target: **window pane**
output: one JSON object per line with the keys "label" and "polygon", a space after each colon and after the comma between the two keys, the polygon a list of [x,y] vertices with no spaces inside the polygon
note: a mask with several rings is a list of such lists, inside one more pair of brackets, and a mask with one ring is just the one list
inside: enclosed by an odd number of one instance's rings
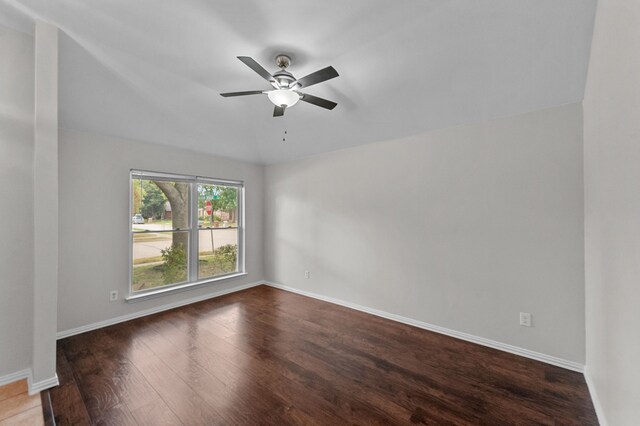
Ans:
{"label": "window pane", "polygon": [[238,241],[238,228],[218,229],[211,228],[206,230],[202,229],[199,232],[199,258],[198,279],[203,279],[231,273],[238,271],[237,253]]}
{"label": "window pane", "polygon": [[211,184],[199,183],[197,188],[198,196],[198,207],[199,244],[198,280],[231,273],[238,271],[238,229],[237,231],[238,221],[239,192],[237,187]]}
{"label": "window pane", "polygon": [[146,232],[133,234],[133,262],[132,291],[139,291],[188,281],[188,273],[189,255],[188,251],[189,243],[189,231],[177,231],[175,232]]}
{"label": "window pane", "polygon": [[238,188],[233,186],[228,186],[198,183],[198,223],[199,227],[213,227],[217,228],[224,227],[237,227],[238,215]]}
{"label": "window pane", "polygon": [[186,182],[152,180],[144,178],[133,178],[132,183],[131,223],[133,232],[140,231],[182,229],[189,228],[190,183]]}

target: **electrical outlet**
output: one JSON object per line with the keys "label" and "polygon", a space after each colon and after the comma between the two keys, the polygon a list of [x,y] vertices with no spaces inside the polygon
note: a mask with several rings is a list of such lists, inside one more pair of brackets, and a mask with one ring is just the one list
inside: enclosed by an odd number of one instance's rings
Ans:
{"label": "electrical outlet", "polygon": [[116,290],[114,290],[110,292],[110,302],[116,301],[118,298],[118,291]]}
{"label": "electrical outlet", "polygon": [[531,327],[532,325],[532,317],[530,313],[528,313],[520,312],[520,325],[522,326]]}
{"label": "electrical outlet", "polygon": [[306,270],[305,271],[305,277],[306,279],[310,279],[310,271]]}

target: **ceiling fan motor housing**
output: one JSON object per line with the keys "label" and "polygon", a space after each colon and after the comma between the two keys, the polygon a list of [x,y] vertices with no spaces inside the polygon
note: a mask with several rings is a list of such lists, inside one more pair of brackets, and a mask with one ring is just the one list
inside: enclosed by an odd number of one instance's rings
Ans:
{"label": "ceiling fan motor housing", "polygon": [[273,77],[277,80],[281,88],[286,88],[291,86],[291,83],[295,81],[295,79],[292,74],[287,71],[283,69],[281,69],[281,70],[273,74]]}

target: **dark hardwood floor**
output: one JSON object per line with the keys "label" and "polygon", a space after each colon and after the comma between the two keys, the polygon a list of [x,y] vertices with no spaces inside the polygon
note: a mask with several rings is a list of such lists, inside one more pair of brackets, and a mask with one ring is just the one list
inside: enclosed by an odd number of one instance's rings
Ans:
{"label": "dark hardwood floor", "polygon": [[506,425],[597,425],[597,421],[584,379],[581,374],[276,289],[262,286],[58,341],[58,373],[61,384],[50,392],[57,425],[82,424],[150,425],[311,424],[332,425],[351,424]]}

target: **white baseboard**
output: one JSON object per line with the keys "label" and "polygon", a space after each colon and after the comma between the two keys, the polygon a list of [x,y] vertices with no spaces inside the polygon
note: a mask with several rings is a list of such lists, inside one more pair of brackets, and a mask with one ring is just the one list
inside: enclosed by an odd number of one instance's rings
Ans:
{"label": "white baseboard", "polygon": [[265,281],[266,284],[272,287],[295,293],[316,299],[346,307],[388,319],[445,335],[510,353],[539,361],[574,371],[584,373],[584,365],[579,363],[541,353],[488,339],[409,318],[337,299],[301,290],[291,287],[271,282]]}
{"label": "white baseboard", "polygon": [[29,395],[33,395],[50,388],[57,386],[59,383],[57,374],[50,378],[37,382],[33,382],[32,373],[32,369],[26,369],[5,375],[0,377],[0,386],[1,386],[15,382],[19,380],[27,380]]}
{"label": "white baseboard", "polygon": [[29,395],[33,395],[45,390],[59,385],[59,382],[57,374],[54,374],[54,376],[50,378],[36,382],[32,381],[31,374],[28,380],[29,386]]}
{"label": "white baseboard", "polygon": [[25,379],[29,380],[31,376],[31,369],[25,369],[19,371],[2,376],[0,376],[0,386],[12,383],[16,381]]}
{"label": "white baseboard", "polygon": [[140,311],[93,323],[58,332],[56,336],[58,340],[75,335],[116,324],[138,318],[186,305],[221,296],[264,284],[263,280],[233,287],[229,289],[219,291],[200,296],[190,298]]}
{"label": "white baseboard", "polygon": [[603,407],[597,393],[594,381],[589,371],[588,364],[585,366],[584,373],[585,380],[594,406],[599,423],[602,426],[608,426],[604,413]]}

